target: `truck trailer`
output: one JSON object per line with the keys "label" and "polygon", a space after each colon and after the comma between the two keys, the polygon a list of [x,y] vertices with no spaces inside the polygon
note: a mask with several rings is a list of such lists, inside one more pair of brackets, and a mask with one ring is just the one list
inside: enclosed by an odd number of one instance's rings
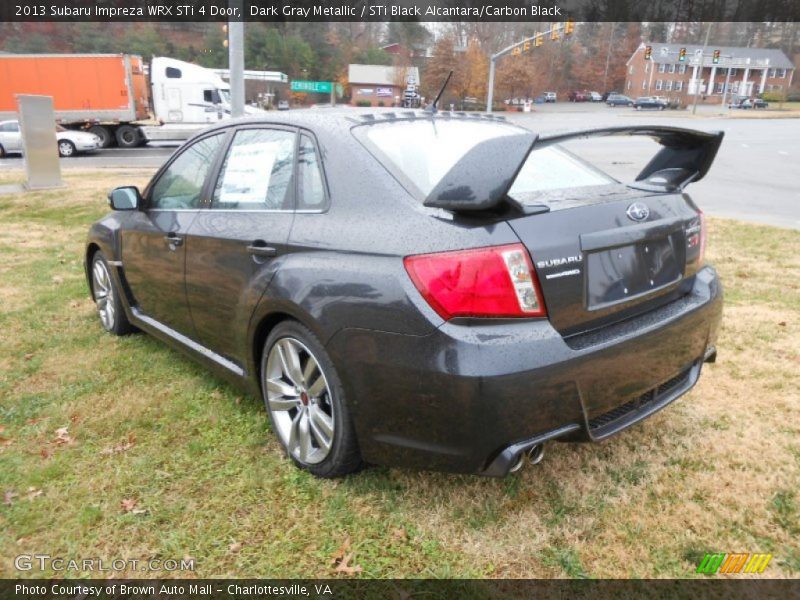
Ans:
{"label": "truck trailer", "polygon": [[53,98],[56,121],[66,128],[86,130],[98,136],[103,147],[114,145],[129,148],[151,141],[183,141],[198,130],[230,116],[230,86],[211,70],[186,62],[164,57],[154,57],[148,66],[140,56],[123,54],[0,54],[0,120],[16,118],[18,94],[46,95]]}

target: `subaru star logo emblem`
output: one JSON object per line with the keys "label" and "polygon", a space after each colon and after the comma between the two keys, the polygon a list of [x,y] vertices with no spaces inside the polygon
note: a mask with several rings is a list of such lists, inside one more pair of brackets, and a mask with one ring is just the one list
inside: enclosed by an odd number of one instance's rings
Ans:
{"label": "subaru star logo emblem", "polygon": [[639,202],[635,202],[628,207],[626,213],[629,218],[634,221],[640,222],[646,220],[649,216],[650,212],[648,207],[643,203]]}

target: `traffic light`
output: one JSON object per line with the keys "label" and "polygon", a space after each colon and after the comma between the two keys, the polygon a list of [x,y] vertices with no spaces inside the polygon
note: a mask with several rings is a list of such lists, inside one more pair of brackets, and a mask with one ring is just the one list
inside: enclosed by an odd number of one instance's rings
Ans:
{"label": "traffic light", "polygon": [[573,33],[574,29],[574,20],[570,18],[565,22],[564,33],[565,35],[569,35]]}
{"label": "traffic light", "polygon": [[225,37],[222,43],[223,47],[227,48],[229,44],[228,39],[228,25],[223,23],[222,27],[222,31]]}
{"label": "traffic light", "polygon": [[681,62],[685,62],[686,58],[686,53],[687,49],[685,47],[681,48],[680,47],[679,56],[679,61]]}
{"label": "traffic light", "polygon": [[538,32],[537,33],[534,39],[534,47],[538,47],[542,45],[544,40],[543,35]]}
{"label": "traffic light", "polygon": [[713,64],[718,64],[720,59],[720,50],[714,50],[712,60]]}
{"label": "traffic light", "polygon": [[551,41],[555,41],[559,40],[559,28],[556,24],[551,31]]}
{"label": "traffic light", "polygon": [[652,46],[646,46],[644,54],[644,58],[646,61],[651,59],[652,50]]}

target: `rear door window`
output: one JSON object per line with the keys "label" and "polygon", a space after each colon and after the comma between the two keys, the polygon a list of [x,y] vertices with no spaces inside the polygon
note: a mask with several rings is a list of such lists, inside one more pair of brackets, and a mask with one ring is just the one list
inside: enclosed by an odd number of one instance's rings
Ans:
{"label": "rear door window", "polygon": [[303,134],[300,138],[298,153],[298,174],[299,180],[297,209],[302,210],[322,210],[326,203],[326,196],[319,156],[314,141],[307,135]]}

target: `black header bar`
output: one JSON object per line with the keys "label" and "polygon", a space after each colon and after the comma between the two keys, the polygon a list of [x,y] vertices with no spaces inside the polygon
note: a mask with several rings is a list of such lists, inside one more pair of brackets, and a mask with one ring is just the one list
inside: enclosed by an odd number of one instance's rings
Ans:
{"label": "black header bar", "polygon": [[196,22],[249,21],[275,22],[330,21],[428,21],[500,21],[560,22],[569,19],[582,22],[632,21],[637,22],[703,21],[724,22],[795,22],[800,20],[800,2],[796,0],[695,0],[689,1],[661,0],[243,0],[236,2],[229,0],[1,0],[0,5],[0,21],[11,22],[55,21],[60,22],[126,22],[147,21]]}

